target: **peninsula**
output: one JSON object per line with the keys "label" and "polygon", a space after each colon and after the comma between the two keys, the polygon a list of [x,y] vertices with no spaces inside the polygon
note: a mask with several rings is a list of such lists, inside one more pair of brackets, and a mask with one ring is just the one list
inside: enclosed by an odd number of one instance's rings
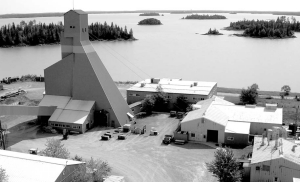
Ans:
{"label": "peninsula", "polygon": [[149,13],[145,13],[138,15],[141,16],[160,16],[160,14],[159,13],[151,12]]}
{"label": "peninsula", "polygon": [[235,22],[231,22],[229,27],[225,27],[224,30],[240,30],[245,31],[241,34],[233,34],[233,35],[241,37],[263,38],[270,39],[277,39],[292,38],[296,38],[296,36],[294,36],[294,32],[300,32],[300,22],[298,21],[293,17],[291,19],[284,17],[286,16],[282,16],[277,18],[277,20],[243,20]]}
{"label": "peninsula", "polygon": [[139,22],[138,25],[162,25],[162,23],[160,22],[161,21],[154,18],[147,18],[149,19],[145,19]]}
{"label": "peninsula", "polygon": [[201,35],[222,35],[224,34],[220,33],[219,32],[217,29],[211,30],[211,27],[208,32],[204,34]]}
{"label": "peninsula", "polygon": [[200,20],[209,19],[226,19],[226,17],[222,15],[216,15],[218,14],[212,15],[203,15],[193,14],[191,15],[186,15],[188,16],[181,18],[184,19],[196,19]]}
{"label": "peninsula", "polygon": [[[19,23],[21,24],[15,25],[13,22],[12,25],[5,25],[0,28],[0,47],[6,48],[9,47],[32,46],[40,45],[55,44],[60,44],[60,34],[63,29],[63,25],[62,22],[56,23],[58,24],[51,23],[47,25],[44,23],[38,23],[34,20],[26,22],[24,20]],[[100,40],[110,40],[108,41],[117,40],[137,40],[133,36],[133,32],[131,28],[128,33],[127,27],[123,28],[113,24],[109,25],[105,22],[103,24],[96,22],[88,26],[88,30],[84,30],[89,32],[89,38],[91,41]]]}

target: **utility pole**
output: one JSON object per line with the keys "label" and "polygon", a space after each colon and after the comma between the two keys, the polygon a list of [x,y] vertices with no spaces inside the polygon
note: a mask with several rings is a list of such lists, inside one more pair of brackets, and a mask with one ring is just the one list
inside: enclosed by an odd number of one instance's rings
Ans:
{"label": "utility pole", "polygon": [[295,106],[296,112],[296,125],[298,125],[298,117],[299,105],[297,106]]}
{"label": "utility pole", "polygon": [[7,149],[5,147],[5,129],[2,129],[1,120],[0,121],[0,146],[2,146],[3,150]]}

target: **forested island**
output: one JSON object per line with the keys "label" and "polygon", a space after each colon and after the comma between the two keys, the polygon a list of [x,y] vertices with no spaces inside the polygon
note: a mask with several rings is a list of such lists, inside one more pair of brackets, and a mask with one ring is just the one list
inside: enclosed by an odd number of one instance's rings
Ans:
{"label": "forested island", "polygon": [[196,19],[200,20],[207,19],[226,19],[226,18],[225,16],[214,14],[216,15],[203,15],[194,14],[190,15],[186,15],[188,16],[181,18],[184,19]]}
{"label": "forested island", "polygon": [[226,27],[223,29],[228,30],[244,30],[243,34],[234,34],[234,35],[242,37],[264,38],[276,39],[289,38],[295,38],[294,34],[295,30],[296,32],[300,32],[300,22],[298,21],[293,17],[291,19],[284,17],[286,16],[280,16],[282,17],[278,17],[276,21],[274,20],[243,20],[235,22],[231,22],[229,27]]}
{"label": "forested island", "polygon": [[[47,44],[56,44],[60,43],[60,32],[63,30],[63,26],[62,22],[56,23],[58,24],[51,23],[47,25],[44,23],[38,23],[34,20],[27,23],[25,21],[21,21],[20,24],[16,25],[14,23],[2,26],[0,29],[0,47],[28,46],[31,46]],[[123,30],[123,28],[113,24],[109,25],[105,21],[104,24],[96,23],[89,25],[89,31],[90,37],[89,35],[91,41],[96,40],[134,40],[132,28],[128,33],[126,26]]]}
{"label": "forested island", "polygon": [[211,30],[211,27],[208,32],[204,34],[201,35],[222,35],[224,34],[220,33],[219,32],[217,29]]}
{"label": "forested island", "polygon": [[139,22],[138,25],[162,25],[162,23],[160,22],[161,21],[154,18],[147,18],[149,19],[145,19]]}
{"label": "forested island", "polygon": [[138,15],[141,16],[160,16],[160,14],[159,13],[151,12],[149,13],[145,13]]}

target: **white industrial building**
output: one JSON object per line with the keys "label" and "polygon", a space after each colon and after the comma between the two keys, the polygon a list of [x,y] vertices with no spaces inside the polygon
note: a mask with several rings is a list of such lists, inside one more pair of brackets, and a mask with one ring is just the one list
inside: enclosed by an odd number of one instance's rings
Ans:
{"label": "white industrial building", "polygon": [[52,126],[53,128],[60,129],[66,129],[83,133],[94,125],[94,115],[95,101],[74,100],[70,97],[66,96],[61,96],[45,95],[41,102],[40,102],[39,106],[57,106],[56,110],[54,112],[51,116],[48,121],[48,125]]}
{"label": "white industrial building", "polygon": [[[279,138],[278,140],[271,140],[268,145],[267,138],[264,138],[264,144],[262,144],[263,138],[256,136],[254,140],[253,152],[250,166],[251,168],[251,172],[250,181],[253,182],[269,181],[272,182],[296,182],[298,177],[300,179],[300,146],[295,144],[293,141],[289,141],[283,138]],[[277,141],[277,146],[275,145]]]}
{"label": "white industrial building", "polygon": [[5,170],[9,182],[67,182],[71,181],[72,175],[76,168],[80,165],[85,165],[85,163],[77,161],[41,156],[10,151],[0,150],[0,164],[1,168]]}
{"label": "white industrial building", "polygon": [[263,133],[264,129],[272,129],[273,126],[282,126],[282,108],[278,108],[274,105],[268,105],[265,107],[261,107],[250,105],[242,106],[234,104],[215,96],[212,98],[198,102],[196,106],[197,109],[188,113],[186,117],[182,121],[180,127],[181,131],[188,132],[188,139],[192,141],[210,142],[230,144],[234,144],[247,145],[250,140],[252,140],[254,135],[261,134]]}
{"label": "white industrial building", "polygon": [[128,89],[127,90],[127,103],[130,104],[143,100],[146,96],[151,95],[158,93],[157,90],[158,86],[162,89],[165,94],[166,92],[169,102],[169,108],[171,109],[176,100],[178,96],[184,96],[187,102],[194,104],[199,101],[207,99],[212,97],[212,96],[217,94],[217,82],[190,81],[179,79],[161,78],[150,78],[152,79],[147,79],[143,81],[139,82]]}

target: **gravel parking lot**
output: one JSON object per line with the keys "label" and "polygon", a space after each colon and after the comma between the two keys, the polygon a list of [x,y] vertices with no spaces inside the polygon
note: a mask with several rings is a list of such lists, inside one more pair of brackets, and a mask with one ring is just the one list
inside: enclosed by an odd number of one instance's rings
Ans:
{"label": "gravel parking lot", "polygon": [[[114,129],[102,128],[95,128],[84,134],[74,135],[70,135],[69,139],[61,141],[68,149],[72,156],[78,155],[87,158],[91,157],[100,159],[108,162],[113,169],[112,174],[125,176],[126,181],[135,182],[165,182],[202,181],[209,182],[217,180],[206,170],[205,162],[212,161],[215,149],[209,147],[205,145],[188,143],[184,145],[176,145],[172,144],[166,145],[161,143],[165,134],[172,134],[180,121],[174,118],[170,118],[168,114],[157,114],[142,119],[138,119],[136,126],[147,126],[147,133],[143,135],[139,135],[127,133],[127,140],[117,140],[117,133],[113,134],[112,140],[106,141],[100,140],[102,135],[107,131],[114,132]],[[12,128],[8,137],[10,150],[28,153],[28,149],[33,148],[43,149],[46,141],[50,138],[62,139],[62,135],[49,134],[41,133],[37,126],[30,126],[25,123],[24,126],[19,126]],[[158,136],[149,136],[150,128],[154,126],[159,133]]]}

